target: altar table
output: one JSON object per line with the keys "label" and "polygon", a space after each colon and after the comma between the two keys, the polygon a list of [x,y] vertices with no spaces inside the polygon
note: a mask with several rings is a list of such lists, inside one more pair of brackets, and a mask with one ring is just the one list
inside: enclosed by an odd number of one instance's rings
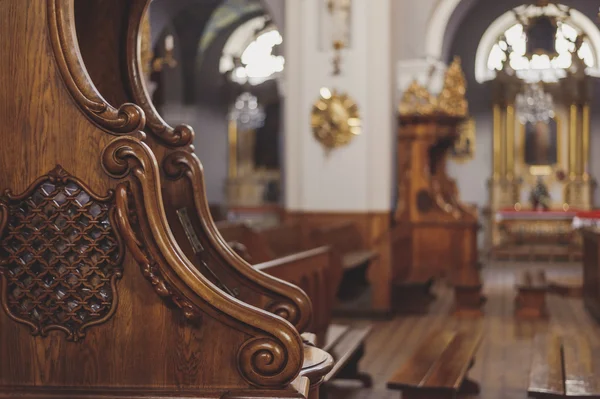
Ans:
{"label": "altar table", "polygon": [[556,210],[542,211],[505,209],[497,212],[494,217],[500,233],[500,243],[492,249],[492,257],[497,258],[507,258],[546,259],[565,259],[572,260],[581,258],[581,238],[573,224],[573,220],[578,216],[578,210]]}

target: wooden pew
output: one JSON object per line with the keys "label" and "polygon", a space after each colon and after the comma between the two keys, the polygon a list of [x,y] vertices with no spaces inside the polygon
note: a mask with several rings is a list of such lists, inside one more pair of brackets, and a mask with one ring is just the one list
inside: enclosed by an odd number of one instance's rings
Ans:
{"label": "wooden pew", "polygon": [[515,317],[525,319],[535,319],[546,318],[548,314],[546,304],[546,295],[548,291],[548,285],[546,279],[545,272],[541,270],[534,272],[527,270],[517,275],[516,288],[518,293],[515,299]]}
{"label": "wooden pew", "polygon": [[[324,379],[324,383],[335,378],[358,379],[367,387],[371,387],[371,377],[358,371],[358,363],[364,354],[364,343],[371,330],[371,326],[351,327],[346,325],[330,324],[341,273],[341,263],[329,246],[324,246],[311,248],[310,240],[300,239],[302,235],[297,225],[290,224],[257,231],[243,223],[218,223],[219,230],[225,239],[244,259],[253,264],[257,269],[298,286],[304,290],[313,303],[313,321],[308,331],[315,332],[317,345],[332,355],[335,361],[335,366]],[[262,262],[254,263],[259,258]],[[271,256],[271,260],[263,261]],[[276,254],[284,255],[278,258]]]}
{"label": "wooden pew", "polygon": [[409,359],[387,383],[388,389],[401,390],[403,399],[424,398],[455,398],[458,393],[471,394],[479,394],[479,385],[466,377],[469,369],[473,366],[475,354],[482,340],[482,330],[469,331],[437,330],[427,337]]}
{"label": "wooden pew", "polygon": [[[122,85],[125,69],[110,62],[115,56],[127,58],[132,68],[141,65],[136,61],[139,22],[150,1],[75,0],[2,0],[0,7],[0,34],[4,56],[0,62],[0,156],[2,162],[0,208],[0,270],[4,284],[0,317],[0,398],[41,399],[124,398],[309,398],[333,365],[333,358],[320,349],[304,345],[298,331],[288,321],[225,294],[191,262],[176,241],[166,214],[159,164],[142,131],[152,116],[141,109],[138,100],[128,104],[109,94],[109,88]],[[110,72],[105,84],[98,87],[85,66],[91,64],[79,51],[88,49]],[[41,138],[45,145],[31,145]]]}
{"label": "wooden pew", "polygon": [[338,297],[343,301],[356,298],[364,292],[368,285],[366,273],[370,262],[378,257],[378,253],[367,248],[355,224],[351,222],[343,222],[341,223],[327,225],[315,228],[312,232],[311,237],[317,245],[329,245],[340,258],[343,271],[343,276],[338,293]]}
{"label": "wooden pew", "polygon": [[534,350],[529,381],[528,395],[534,398],[581,397],[590,398],[600,398],[600,348],[592,348],[588,340],[580,335],[561,336],[555,333],[538,335],[534,340]]}
{"label": "wooden pew", "polygon": [[[264,252],[276,257],[285,257],[293,254],[297,254],[320,247],[314,241],[303,232],[301,226],[297,223],[284,223],[277,226],[261,229],[257,231],[262,239]],[[329,252],[330,256],[328,270],[327,291],[331,296],[330,302],[333,307],[335,305],[336,295],[339,289],[343,272],[342,262],[338,252],[333,250],[327,245],[322,245],[321,248],[329,248]],[[259,240],[260,238],[254,239]]]}

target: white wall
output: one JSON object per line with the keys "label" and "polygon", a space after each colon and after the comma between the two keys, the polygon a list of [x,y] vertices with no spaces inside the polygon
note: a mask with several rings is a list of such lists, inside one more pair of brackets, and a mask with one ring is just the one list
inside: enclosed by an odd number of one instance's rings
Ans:
{"label": "white wall", "polygon": [[[286,79],[285,186],[286,208],[291,210],[314,211],[388,211],[391,207],[391,178],[394,128],[392,123],[394,108],[392,101],[391,20],[391,0],[353,0],[352,47],[343,52],[342,76],[332,77],[332,62],[333,52],[328,49],[319,51],[319,6],[323,4],[320,0],[288,0],[286,7]],[[333,151],[327,156],[322,146],[313,138],[310,126],[310,115],[312,104],[317,100],[322,86],[350,94],[358,102],[364,131],[347,146]]]}

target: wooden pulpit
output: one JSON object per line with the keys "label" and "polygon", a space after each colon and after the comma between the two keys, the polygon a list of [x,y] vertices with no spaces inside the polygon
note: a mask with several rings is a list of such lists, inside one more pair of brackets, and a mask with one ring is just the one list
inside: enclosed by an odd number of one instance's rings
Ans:
{"label": "wooden pulpit", "polygon": [[[0,267],[2,310],[0,314],[0,398],[176,398],[304,398],[315,392],[319,382],[333,365],[329,354],[304,343],[299,333],[310,317],[310,303],[300,289],[251,270],[223,243],[210,217],[202,183],[202,169],[190,146],[194,134],[186,125],[172,129],[162,121],[147,98],[139,67],[139,25],[148,1],[3,0],[0,4],[0,140]],[[186,237],[188,222],[195,226],[196,237]]]}
{"label": "wooden pulpit", "polygon": [[479,315],[481,302],[481,284],[477,267],[477,237],[478,221],[476,211],[471,207],[461,202],[455,181],[448,176],[446,169],[448,154],[457,138],[460,123],[466,118],[468,111],[465,95],[464,77],[459,63],[456,59],[447,72],[443,90],[438,97],[431,95],[428,90],[415,82],[406,91],[400,108],[398,140],[398,200],[395,212],[395,221],[398,229],[408,229],[410,242],[408,253],[394,251],[396,272],[399,282],[420,282],[424,284],[436,277],[446,277],[455,288],[455,313],[459,315]]}

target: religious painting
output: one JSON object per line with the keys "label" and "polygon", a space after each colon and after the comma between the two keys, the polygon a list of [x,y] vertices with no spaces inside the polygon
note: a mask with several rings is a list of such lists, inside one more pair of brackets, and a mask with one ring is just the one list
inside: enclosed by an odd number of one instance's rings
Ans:
{"label": "religious painting", "polygon": [[469,119],[459,125],[459,135],[450,152],[450,157],[455,161],[459,163],[463,163],[471,160],[475,157],[476,129],[475,121],[473,119]]}
{"label": "religious painting", "polygon": [[527,166],[536,168],[540,170],[546,169],[550,169],[559,163],[559,125],[557,119],[553,118],[546,121],[526,122],[523,127],[524,135],[524,162]]}

